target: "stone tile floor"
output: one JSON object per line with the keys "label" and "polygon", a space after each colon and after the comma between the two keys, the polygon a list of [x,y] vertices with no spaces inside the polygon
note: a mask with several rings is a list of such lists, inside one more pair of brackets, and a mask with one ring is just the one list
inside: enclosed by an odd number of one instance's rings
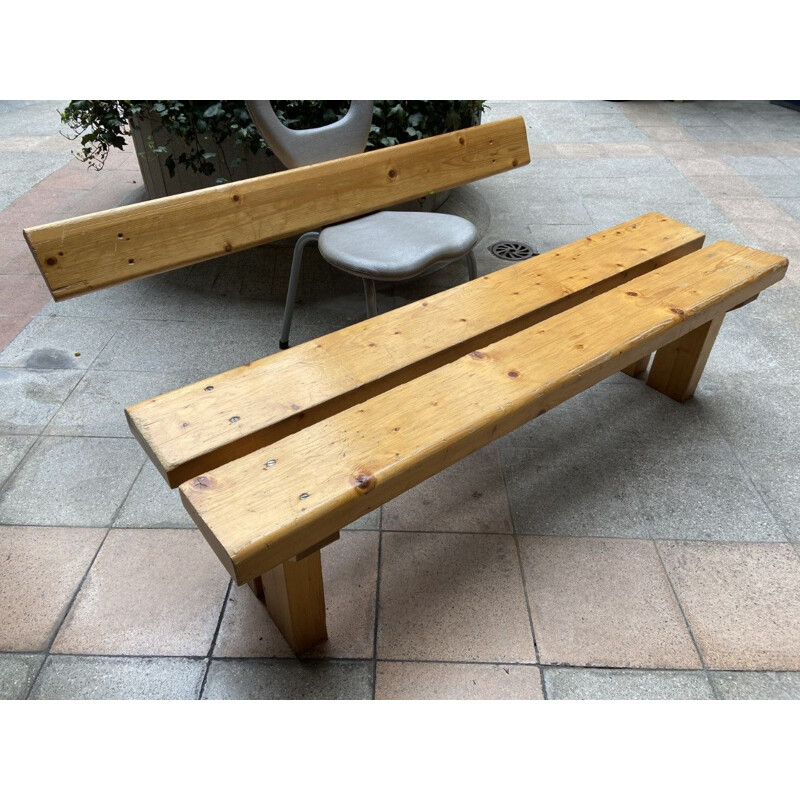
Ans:
{"label": "stone tile floor", "polygon": [[[491,102],[487,119],[524,114],[533,157],[530,167],[483,181],[465,192],[477,192],[491,211],[478,252],[481,272],[503,268],[486,247],[501,238],[524,240],[543,251],[648,211],[659,210],[707,232],[707,242],[724,238],[785,254],[793,263],[785,280],[726,321],[695,398],[678,406],[625,375],[615,376],[360,520],[323,554],[331,640],[301,661],[294,658],[250,590],[236,588],[127,430],[121,409],[126,405],[275,350],[286,275],[192,268],[53,304],[21,238],[21,227],[145,199],[133,153],[114,154],[101,174],[88,171],[70,157],[51,103],[0,103],[0,696],[11,698],[654,698],[800,698],[800,365],[796,343],[800,325],[800,114],[765,102]],[[338,272],[310,270],[293,328],[293,341],[312,338],[361,317],[360,286]],[[455,268],[379,293],[383,310],[461,281],[463,271]],[[209,283],[229,281],[227,295]]]}

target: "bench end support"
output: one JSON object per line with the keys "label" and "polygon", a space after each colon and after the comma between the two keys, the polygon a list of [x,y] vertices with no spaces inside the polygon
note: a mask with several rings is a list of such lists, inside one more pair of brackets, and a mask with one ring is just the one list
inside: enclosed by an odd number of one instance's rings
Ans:
{"label": "bench end support", "polygon": [[[327,633],[320,550],[315,550],[303,558],[284,562],[263,575],[260,580],[263,596],[268,612],[296,655],[328,639]],[[254,591],[259,596],[256,579]]]}
{"label": "bench end support", "polygon": [[681,403],[693,396],[722,323],[725,315],[721,314],[711,320],[658,350],[655,355],[647,379],[647,385]]}

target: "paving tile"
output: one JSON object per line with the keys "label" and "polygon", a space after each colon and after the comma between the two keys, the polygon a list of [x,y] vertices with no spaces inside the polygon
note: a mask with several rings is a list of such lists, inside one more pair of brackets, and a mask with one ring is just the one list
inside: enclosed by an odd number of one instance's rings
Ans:
{"label": "paving tile", "polygon": [[102,548],[54,642],[51,652],[65,654],[206,656],[209,651],[229,582],[228,575],[199,532],[183,530],[111,530]]}
{"label": "paving tile", "polygon": [[783,527],[789,539],[800,543],[800,455],[797,449],[779,451],[751,450],[739,450],[738,456],[745,470],[751,478],[756,488],[761,494],[774,516]]}
{"label": "paving tile", "polygon": [[163,477],[148,458],[133,485],[113,523],[113,527],[120,528],[192,528],[196,527],[183,506],[178,491],[170,488]]}
{"label": "paving tile", "polygon": [[[590,223],[579,225],[543,225],[534,223],[529,226],[529,230],[532,235],[538,252],[543,253],[593,234],[597,232],[597,225]],[[531,238],[519,230],[518,239],[526,240]]]}
{"label": "paving tile", "polygon": [[539,668],[534,666],[491,664],[466,664],[415,662],[384,662],[377,663],[375,698],[389,700],[401,699],[436,700],[542,700],[543,696]]}
{"label": "paving tile", "polygon": [[794,672],[709,672],[709,678],[719,698],[726,700],[800,700],[800,673]]}
{"label": "paving tile", "polygon": [[701,384],[703,391],[703,401],[700,412],[719,427],[725,437],[737,451],[748,449],[783,450],[787,442],[800,442],[800,419],[795,411],[800,405],[800,385],[788,384],[759,376],[758,382],[748,382],[733,375],[712,380],[706,380]]}
{"label": "paving tile", "polygon": [[680,172],[687,176],[706,175],[728,175],[736,172],[724,159],[696,157],[691,158],[673,160],[673,164],[678,168]]}
{"label": "paving tile", "polygon": [[48,658],[30,694],[30,699],[55,700],[63,699],[88,700],[189,700],[198,698],[206,668],[206,661],[202,659],[174,658],[131,658],[87,656],[56,656]]}
{"label": "paving tile", "polygon": [[584,198],[584,205],[591,218],[596,230],[603,229],[625,222],[653,210],[653,202],[634,195],[615,199],[609,198],[598,199],[592,198]]}
{"label": "paving tile", "polygon": [[744,233],[753,239],[760,247],[769,251],[779,253],[784,250],[793,250],[800,249],[800,226],[793,221],[767,220],[743,220],[738,223]]}
{"label": "paving tile", "polygon": [[259,699],[351,700],[371,699],[373,692],[372,682],[373,672],[372,662],[353,662],[276,660],[213,660],[210,666],[203,697],[210,700]]}
{"label": "paving tile", "polygon": [[512,533],[512,525],[498,448],[492,444],[474,453],[387,503],[383,508],[383,530],[414,531],[441,531],[491,533]]}
{"label": "paving tile", "polygon": [[708,668],[718,670],[796,670],[800,668],[800,560],[789,544],[767,544],[676,542],[660,542],[658,547],[679,600]]}
{"label": "paving tile", "polygon": [[706,142],[732,142],[743,139],[742,135],[729,126],[720,124],[722,125],[704,126],[694,126],[690,129],[693,137],[699,141]]}
{"label": "paving tile", "polygon": [[0,700],[20,700],[25,699],[44,659],[45,654],[0,654]]}
{"label": "paving tile", "polygon": [[621,669],[584,669],[557,667],[547,667],[543,669],[548,699],[561,700],[710,700],[715,698],[705,673],[698,671],[670,671],[662,670],[644,671]]}
{"label": "paving tile", "polygon": [[750,197],[755,195],[753,184],[747,178],[736,175],[698,175],[692,177],[692,181],[708,198],[723,197]]}
{"label": "paving tile", "polygon": [[643,528],[655,539],[679,539],[717,541],[783,542],[786,537],[783,529],[753,486],[750,479],[728,446],[724,445],[669,454],[652,450],[646,463],[642,457],[641,469],[632,480],[632,488],[640,504]]}
{"label": "paving tile", "polygon": [[9,316],[2,316],[0,319],[0,351],[5,348],[14,340],[30,321],[31,317]]}
{"label": "paving tile", "polygon": [[580,200],[558,201],[549,198],[540,200],[534,200],[526,203],[526,214],[533,224],[579,224],[592,223],[589,215]]}
{"label": "paving tile", "polygon": [[37,434],[43,431],[52,417],[58,410],[85,373],[80,370],[45,370],[11,369],[0,367],[0,433],[11,434]]}
{"label": "paving tile", "polygon": [[16,316],[30,316],[36,314],[45,304],[50,299],[50,295],[41,276],[34,274],[0,274],[0,309],[12,310]]}
{"label": "paving tile", "polygon": [[195,372],[167,373],[91,370],[85,373],[81,381],[52,419],[45,432],[46,435],[127,437],[133,436],[127,423],[124,412],[125,408],[133,404],[186,385],[205,376]]}
{"label": "paving tile", "polygon": [[727,157],[726,162],[732,166],[739,174],[747,176],[780,175],[792,175],[794,172],[789,165],[774,157]]}
{"label": "paving tile", "polygon": [[[340,540],[322,550],[323,575],[325,591],[328,641],[305,653],[303,657],[348,658],[373,658],[378,559],[378,533],[374,531],[346,531],[341,533]],[[228,598],[213,655],[219,657],[292,657],[292,652],[263,606],[247,586],[234,587]]]}
{"label": "paving tile", "polygon": [[135,441],[127,439],[44,437],[34,444],[17,470],[9,480],[0,499],[0,524],[71,525],[106,526],[111,524],[113,517],[134,481],[145,459],[145,455]]}
{"label": "paving tile", "polygon": [[579,666],[603,666],[674,669],[695,669],[701,666],[697,653],[652,542],[614,539],[521,537],[520,547],[540,659],[543,664],[569,664]]}
{"label": "paving tile", "polygon": [[0,527],[0,651],[38,651],[47,647],[67,607],[91,563],[105,535],[105,529],[68,528]]}
{"label": "paving tile", "polygon": [[117,323],[106,320],[36,317],[26,327],[0,355],[0,366],[25,367],[32,369],[87,369],[111,338]]}
{"label": "paving tile", "polygon": [[800,156],[779,156],[778,159],[781,163],[788,167],[791,171],[795,173],[800,174]]}
{"label": "paving tile", "polygon": [[715,198],[715,205],[727,216],[732,220],[786,221],[786,212],[779,205],[765,197],[754,196],[750,197],[721,197]]}
{"label": "paving tile", "polygon": [[601,387],[596,386],[569,399],[531,421],[525,424],[498,440],[501,451],[516,448],[536,449],[541,453],[555,454],[574,449],[576,441],[583,441],[595,435],[602,421],[598,419],[592,397]]}
{"label": "paving tile", "polygon": [[[716,426],[704,417],[702,410],[702,402],[694,398],[680,404],[647,386],[645,381],[628,378],[623,383],[615,384],[606,381],[598,385],[592,390],[584,393],[588,399],[590,413],[596,424],[591,437],[605,447],[635,448],[649,442],[679,446],[689,449],[705,448],[721,444],[723,440]],[[703,391],[698,391],[699,397],[704,397]]]}
{"label": "paving tile", "polygon": [[[772,198],[772,201],[795,220],[800,222],[800,197],[785,198],[781,197]],[[797,263],[796,261],[792,263]]]}
{"label": "paving tile", "polygon": [[514,540],[512,536],[441,533],[391,533],[383,533],[379,603],[378,658],[390,659],[532,663],[536,661]]}
{"label": "paving tile", "polygon": [[765,195],[768,197],[800,197],[800,182],[795,175],[787,175],[771,176],[750,176],[749,179],[751,183]]}
{"label": "paving tile", "polygon": [[120,322],[116,335],[94,365],[97,369],[172,372],[203,370],[209,375],[239,366],[277,350],[278,322],[266,327],[262,321],[245,321],[238,323],[221,323],[142,321]]}
{"label": "paving tile", "polygon": [[36,437],[32,436],[0,435],[0,485],[8,478],[27,452],[34,442]]}
{"label": "paving tile", "polygon": [[343,530],[378,530],[381,526],[382,507],[369,512],[346,526]]}
{"label": "paving tile", "polygon": [[583,445],[579,440],[565,443],[563,451],[552,453],[533,449],[503,448],[502,454],[514,527],[518,534],[577,536],[648,536],[648,530],[643,524],[638,500],[633,487],[635,479],[641,468],[626,450],[608,450]]}

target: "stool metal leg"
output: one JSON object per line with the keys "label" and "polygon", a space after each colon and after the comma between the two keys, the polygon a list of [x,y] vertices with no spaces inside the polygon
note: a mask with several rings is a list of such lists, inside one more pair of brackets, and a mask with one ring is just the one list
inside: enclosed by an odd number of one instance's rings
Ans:
{"label": "stool metal leg", "polygon": [[476,257],[473,250],[466,254],[465,259],[467,264],[468,274],[468,278],[470,281],[477,278],[477,262]]}
{"label": "stool metal leg", "polygon": [[363,278],[367,309],[367,313],[368,317],[372,317],[377,316],[378,312],[377,307],[377,300],[375,282],[372,280],[367,278]]}
{"label": "stool metal leg", "polygon": [[279,345],[280,349],[287,349],[289,345],[288,341],[297,292],[302,269],[302,258],[305,247],[309,242],[318,240],[320,234],[317,230],[303,234],[299,237],[294,249],[289,282]]}

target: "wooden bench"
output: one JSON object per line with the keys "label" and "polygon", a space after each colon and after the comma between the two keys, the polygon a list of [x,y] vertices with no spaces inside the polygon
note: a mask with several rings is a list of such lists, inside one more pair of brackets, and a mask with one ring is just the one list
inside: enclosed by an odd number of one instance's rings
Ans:
{"label": "wooden bench", "polygon": [[[336,540],[341,528],[481,447],[619,370],[641,375],[655,351],[647,384],[679,401],[692,395],[725,314],[782,278],[787,259],[723,241],[702,250],[703,234],[655,212],[553,251],[304,344],[127,408],[131,429],[171,487],[178,486],[185,507],[238,585],[249,583],[297,654],[327,638],[320,549]],[[50,264],[52,283],[65,297],[107,282],[107,272],[94,266],[109,255],[93,240],[101,226],[72,220],[53,257],[67,263],[65,277]],[[111,260],[118,280],[166,268],[162,250],[149,244],[146,214],[135,209],[115,211],[113,223],[103,223],[105,241],[133,230],[139,247]],[[289,203],[263,189],[259,186],[259,204],[290,213],[294,202],[337,195],[315,180]],[[351,210],[357,193],[348,193],[335,165],[376,156],[369,154],[309,168],[340,187]],[[59,237],[40,228],[27,233],[44,255]],[[178,230],[181,218],[193,219],[194,200],[186,194],[182,213],[167,217]],[[187,241],[195,260],[219,241],[213,237],[201,248]],[[451,135],[456,153],[473,136],[469,131]],[[78,251],[95,255],[82,267],[67,255]],[[278,195],[292,185],[284,175],[272,183]],[[385,195],[376,190],[363,207],[377,208]],[[305,229],[323,220],[297,211]],[[224,189],[226,198],[248,196],[234,184]],[[151,226],[165,247],[160,216]],[[217,225],[218,237],[237,238],[222,225]],[[497,132],[486,139],[489,149],[501,139]],[[351,177],[360,172],[348,164],[341,168]],[[391,181],[380,189],[392,193]]]}

